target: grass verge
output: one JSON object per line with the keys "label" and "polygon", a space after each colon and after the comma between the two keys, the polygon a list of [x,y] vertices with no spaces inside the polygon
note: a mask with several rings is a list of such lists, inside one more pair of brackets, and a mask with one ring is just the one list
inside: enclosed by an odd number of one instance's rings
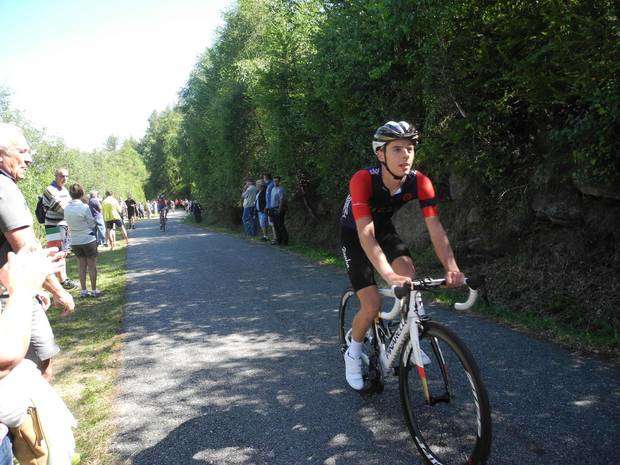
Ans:
{"label": "grass verge", "polygon": [[[599,356],[605,359],[619,361],[620,339],[612,331],[592,333],[574,328],[555,318],[538,313],[518,311],[496,304],[480,301],[470,311],[529,334],[538,339],[550,340],[572,351]],[[342,257],[333,254],[317,247],[305,244],[292,244],[286,249],[324,265],[333,265],[344,269],[344,263]],[[432,250],[416,251],[416,265],[420,276],[442,276],[442,272]],[[466,295],[463,291],[442,289],[433,293],[434,301],[450,307],[456,302],[465,300]],[[198,226],[207,227],[214,231],[237,235],[248,240],[256,240],[244,236],[240,229],[223,226],[202,223]],[[187,217],[185,221],[189,224],[196,224],[191,217]]]}
{"label": "grass verge", "polygon": [[[72,291],[76,302],[76,312],[69,317],[60,318],[57,310],[50,311],[50,320],[58,344],[63,351],[54,359],[54,385],[78,421],[78,426],[75,432],[78,452],[82,455],[81,465],[109,465],[115,461],[108,451],[114,432],[112,415],[116,381],[118,373],[121,338],[120,332],[125,294],[125,247],[119,243],[113,252],[102,250],[98,258],[98,288],[104,293],[100,298],[78,299],[79,291]],[[71,257],[68,261],[68,275],[74,279],[78,276],[76,259]]]}

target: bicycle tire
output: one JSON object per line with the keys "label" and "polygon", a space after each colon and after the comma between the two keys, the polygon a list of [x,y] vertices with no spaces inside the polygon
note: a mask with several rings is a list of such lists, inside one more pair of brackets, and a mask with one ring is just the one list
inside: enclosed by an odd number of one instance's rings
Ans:
{"label": "bicycle tire", "polygon": [[[412,349],[410,342],[401,353],[399,375],[400,396],[406,423],[417,448],[428,464],[437,465],[485,465],[489,455],[492,439],[492,428],[488,395],[475,361],[469,350],[451,330],[437,323],[424,321],[420,336],[420,345],[431,361],[424,369],[430,392],[436,402],[427,403],[423,391],[421,379],[416,366],[410,360]],[[446,378],[450,387],[446,390]]]}
{"label": "bicycle tire", "polygon": [[355,309],[354,306],[354,299],[356,299],[356,294],[352,288],[348,288],[343,293],[340,300],[339,311],[339,328],[338,326],[340,349],[343,354],[348,347],[348,343],[346,339],[346,336],[351,327],[351,321],[359,309],[359,302]]}

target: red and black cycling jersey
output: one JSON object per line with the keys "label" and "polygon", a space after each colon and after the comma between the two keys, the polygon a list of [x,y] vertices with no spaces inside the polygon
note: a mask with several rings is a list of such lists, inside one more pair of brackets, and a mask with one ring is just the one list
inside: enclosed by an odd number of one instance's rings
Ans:
{"label": "red and black cycling jersey", "polygon": [[350,192],[345,201],[341,217],[340,224],[344,227],[355,230],[356,226],[355,221],[366,216],[371,216],[376,229],[389,222],[394,213],[406,203],[418,198],[424,217],[438,216],[437,201],[432,181],[419,171],[413,170],[405,177],[399,190],[392,196],[383,183],[381,175],[381,168],[376,167],[361,170],[354,174],[350,181]]}

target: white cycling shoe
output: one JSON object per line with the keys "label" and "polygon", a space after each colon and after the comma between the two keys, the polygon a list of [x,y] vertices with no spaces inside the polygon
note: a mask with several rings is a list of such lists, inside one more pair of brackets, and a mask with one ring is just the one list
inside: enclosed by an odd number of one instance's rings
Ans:
{"label": "white cycling shoe", "polygon": [[346,371],[346,380],[350,387],[358,391],[363,389],[364,385],[362,366],[362,357],[355,358],[350,355],[348,349],[344,354],[345,367]]}

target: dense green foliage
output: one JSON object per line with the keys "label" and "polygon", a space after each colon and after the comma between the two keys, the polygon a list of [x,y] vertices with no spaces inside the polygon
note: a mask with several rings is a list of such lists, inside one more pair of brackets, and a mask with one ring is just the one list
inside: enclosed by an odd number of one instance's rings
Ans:
{"label": "dense green foliage", "polygon": [[[202,54],[180,94],[178,107],[152,117],[149,131],[139,147],[151,169],[150,192],[188,192],[204,204],[212,221],[238,221],[242,180],[268,172],[281,175],[291,203],[288,221],[294,236],[336,249],[337,219],[352,173],[375,162],[370,143],[374,128],[388,120],[411,120],[423,133],[416,157],[417,167],[432,178],[442,200],[442,221],[447,227],[461,264],[489,274],[495,300],[526,311],[545,312],[586,331],[610,334],[617,339],[620,325],[617,272],[620,261],[620,241],[616,223],[620,220],[619,93],[618,21],[612,0],[479,1],[475,0],[239,0],[229,13],[215,43]],[[588,292],[590,308],[586,313],[579,301]],[[423,244],[416,244],[416,257],[423,253]]]}
{"label": "dense green foliage", "polygon": [[83,152],[67,147],[62,140],[47,137],[43,131],[31,125],[21,113],[10,106],[9,92],[0,88],[0,122],[12,122],[23,128],[27,138],[34,151],[34,162],[24,180],[20,182],[20,186],[33,210],[38,196],[53,179],[55,170],[61,168],[68,168],[70,177],[68,183],[79,182],[87,192],[94,189],[99,191],[101,196],[108,189],[117,196],[124,199],[130,194],[138,201],[144,200],[144,184],[147,178],[147,172],[142,158],[135,148],[135,142],[127,141],[119,146],[117,139],[112,136],[107,140],[103,149],[90,152]]}
{"label": "dense green foliage", "polygon": [[341,201],[348,177],[356,168],[374,162],[368,143],[374,127],[389,119],[409,119],[422,128],[424,139],[417,159],[435,179],[452,171],[474,175],[488,192],[496,194],[533,180],[547,181],[548,173],[562,173],[560,181],[577,180],[610,186],[620,181],[617,152],[618,92],[617,20],[612,1],[506,1],[480,2],[472,0],[240,0],[230,13],[216,43],[202,55],[182,92],[179,108],[154,116],[142,147],[151,164],[167,168],[152,170],[152,187],[172,191],[188,188],[214,211],[224,212],[236,204],[242,179],[265,170],[283,174],[286,187],[297,195],[320,198],[330,207]]}

